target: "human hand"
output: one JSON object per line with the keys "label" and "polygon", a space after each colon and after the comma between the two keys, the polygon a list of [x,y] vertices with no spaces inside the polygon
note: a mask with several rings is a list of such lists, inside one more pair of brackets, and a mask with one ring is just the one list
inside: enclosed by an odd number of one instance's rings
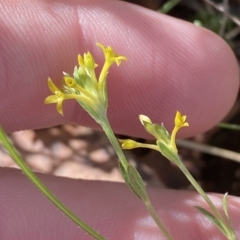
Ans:
{"label": "human hand", "polygon": [[[138,114],[148,115],[155,122],[164,122],[170,129],[176,109],[187,115],[191,127],[181,130],[181,137],[191,136],[206,130],[223,118],[235,100],[238,89],[238,67],[232,52],[224,41],[208,31],[185,22],[119,1],[63,1],[59,2],[47,1],[10,1],[2,0],[0,4],[1,32],[0,44],[1,48],[0,63],[1,68],[0,107],[0,122],[7,131],[48,127],[68,122],[85,125],[96,128],[97,126],[75,101],[64,103],[64,118],[57,113],[54,106],[42,104],[48,94],[47,77],[51,77],[56,82],[62,78],[62,71],[70,73],[76,63],[77,55],[89,50],[100,65],[101,53],[94,45],[97,41],[113,47],[119,53],[128,57],[128,62],[122,64],[120,69],[112,67],[108,79],[109,99],[109,119],[116,132],[143,137],[147,136],[138,120]],[[109,239],[145,239],[156,238],[161,234],[138,199],[124,185],[111,183],[89,182],[42,176],[43,180],[63,202],[88,223]],[[1,178],[0,185],[1,222],[0,227],[1,239],[88,239],[85,233],[64,216],[34,188],[22,174],[15,170],[2,169],[0,173]],[[175,239],[191,239],[196,237],[200,239],[209,239],[215,236],[222,237],[221,233],[191,206],[196,205],[204,205],[196,193],[149,189],[150,198]],[[239,214],[233,209],[239,209],[239,198],[228,198],[231,203],[230,212],[237,232],[240,232],[239,223]]]}

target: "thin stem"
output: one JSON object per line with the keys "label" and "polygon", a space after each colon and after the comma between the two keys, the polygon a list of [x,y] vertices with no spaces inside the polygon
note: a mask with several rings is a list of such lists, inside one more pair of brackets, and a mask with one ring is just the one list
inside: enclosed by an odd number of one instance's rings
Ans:
{"label": "thin stem", "polygon": [[62,203],[50,192],[47,188],[37,177],[31,170],[24,161],[15,150],[10,142],[7,137],[3,129],[0,126],[0,138],[3,144],[3,145],[8,151],[11,156],[15,162],[29,179],[46,197],[57,207],[67,216],[75,223],[90,235],[94,238],[98,240],[105,240],[105,238],[98,233],[85,223],[81,220],[72,212]]}
{"label": "thin stem", "polygon": [[176,135],[179,129],[179,127],[177,127],[176,124],[171,134],[171,145],[174,151],[177,152],[176,142],[175,138],[176,140]]}
{"label": "thin stem", "polygon": [[[116,137],[112,130],[111,126],[107,118],[106,113],[104,116],[104,113],[101,117],[101,125],[104,131],[112,145],[118,157],[126,171],[127,172],[128,167],[128,163],[124,154],[121,147],[120,146],[119,142]],[[147,195],[147,199],[146,201],[142,200],[144,203],[150,214],[151,215],[158,226],[162,231],[167,239],[170,240],[172,240],[173,239],[167,230],[158,216],[151,203]]]}
{"label": "thin stem", "polygon": [[157,146],[153,144],[138,143],[137,144],[137,148],[146,148],[151,149],[156,151],[160,151],[159,150],[158,146]]}
{"label": "thin stem", "polygon": [[115,135],[112,130],[111,126],[106,115],[107,114],[102,114],[101,117],[101,125],[104,131],[112,145],[116,153],[124,168],[127,172],[128,164],[128,162],[120,146],[119,142],[115,136]]}
{"label": "thin stem", "polygon": [[169,234],[167,230],[159,218],[151,203],[150,202],[149,200],[148,202],[144,202],[149,212],[158,226],[162,231],[167,239],[169,240],[173,240],[173,239],[170,234]]}
{"label": "thin stem", "polygon": [[225,231],[222,231],[223,234],[229,239],[236,239],[236,236],[234,231],[231,225],[231,223],[225,221],[222,216],[218,209],[215,206],[211,200],[194,178],[192,176],[188,170],[179,158],[178,168],[179,167],[187,178],[207,203],[212,210],[215,215],[215,216],[219,221],[221,223],[222,227]]}
{"label": "thin stem", "polygon": [[223,223],[225,223],[224,218],[223,220],[222,216],[219,211],[215,206],[208,196],[197,182],[192,176],[188,170],[182,162],[183,161],[179,160],[178,166],[191,183],[195,188],[198,192],[204,199],[210,207],[218,219]]}
{"label": "thin stem", "polygon": [[180,159],[178,166],[191,183],[195,188],[198,192],[204,199],[210,207],[214,213],[216,218],[219,220],[222,226],[225,231],[222,231],[222,232],[227,238],[228,239],[236,239],[236,236],[234,230],[228,222],[226,223],[218,209],[217,209],[211,200],[201,187],[197,182],[192,176],[188,170],[185,166]]}

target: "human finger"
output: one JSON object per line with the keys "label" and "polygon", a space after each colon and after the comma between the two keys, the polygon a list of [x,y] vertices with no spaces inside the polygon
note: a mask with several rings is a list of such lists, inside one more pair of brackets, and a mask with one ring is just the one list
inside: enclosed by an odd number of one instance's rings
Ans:
{"label": "human finger", "polygon": [[128,62],[123,63],[119,68],[113,66],[108,77],[109,105],[109,117],[114,130],[119,133],[144,137],[147,136],[138,120],[138,114],[146,114],[154,121],[159,123],[163,122],[169,129],[173,124],[173,119],[177,109],[188,116],[190,127],[181,131],[182,137],[193,135],[208,129],[222,119],[233,104],[238,90],[238,67],[232,51],[222,39],[209,31],[186,22],[120,1],[105,0],[101,1],[62,1],[58,4],[54,1],[31,1],[1,0],[0,16],[1,20],[1,57],[0,72],[2,80],[0,84],[0,122],[7,131],[19,130],[29,128],[42,128],[69,122],[80,124],[96,128],[97,126],[75,101],[64,102],[64,117],[57,114],[55,106],[43,105],[44,100],[50,93],[46,83],[47,78],[51,77],[56,84],[61,81],[63,71],[71,73],[76,62],[77,54],[88,50],[92,52],[100,66],[102,62],[101,52],[94,46],[97,41],[107,45],[111,45],[117,52],[128,57]]}
{"label": "human finger", "polygon": [[[76,214],[92,227],[103,235],[108,239],[130,239],[164,239],[162,234],[146,210],[143,204],[124,184],[105,182],[77,180],[44,175],[39,175],[40,178],[54,194]],[[11,169],[0,169],[0,174],[1,178],[0,185],[0,203],[1,207],[0,212],[1,218],[0,231],[2,240],[6,240],[17,239],[21,240],[36,239],[44,239],[48,240],[57,239],[65,240],[74,239],[92,239],[65,216],[37,190],[19,170]],[[201,197],[194,192],[184,191],[166,190],[154,188],[148,188],[148,192],[151,200],[160,217],[175,240],[176,239],[210,239],[214,238],[221,239],[225,239],[220,231],[211,222],[198,212],[194,206],[201,206],[207,208]],[[240,202],[238,197],[229,197],[228,199],[230,216],[236,231],[238,238],[240,234],[239,213]],[[221,207],[221,195],[217,195],[211,194],[211,198],[218,207]]]}

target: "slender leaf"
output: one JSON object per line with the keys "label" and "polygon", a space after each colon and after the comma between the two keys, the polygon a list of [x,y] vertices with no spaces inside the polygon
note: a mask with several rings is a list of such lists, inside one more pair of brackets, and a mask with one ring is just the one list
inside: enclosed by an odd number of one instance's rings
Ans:
{"label": "slender leaf", "polygon": [[135,190],[129,178],[128,172],[127,172],[123,166],[122,162],[120,160],[119,164],[119,168],[122,176],[129,188],[141,199],[141,198]]}
{"label": "slender leaf", "polygon": [[222,205],[225,215],[229,222],[229,220],[230,220],[227,207],[227,197],[228,193],[225,193],[222,200]]}
{"label": "slender leaf", "polygon": [[141,199],[145,202],[149,202],[149,198],[148,198],[145,186],[143,181],[142,178],[138,172],[133,166],[129,164],[128,168],[128,172],[129,180],[130,180],[132,187],[133,185],[134,190]]}
{"label": "slender leaf", "polygon": [[201,207],[197,206],[194,207],[197,209],[206,217],[220,229],[225,236],[229,235],[228,234],[221,221],[218,220],[213,214]]}

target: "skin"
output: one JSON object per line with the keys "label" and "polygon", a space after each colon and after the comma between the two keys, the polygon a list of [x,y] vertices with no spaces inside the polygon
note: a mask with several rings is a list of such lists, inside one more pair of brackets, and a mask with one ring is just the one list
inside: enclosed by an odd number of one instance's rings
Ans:
{"label": "skin", "polygon": [[[128,62],[123,62],[120,68],[112,67],[108,78],[109,100],[109,118],[114,130],[119,133],[142,137],[149,137],[139,122],[137,115],[145,114],[155,122],[163,122],[171,130],[176,109],[187,115],[190,126],[180,131],[179,137],[193,136],[209,129],[221,120],[227,113],[235,101],[239,85],[239,75],[237,62],[232,52],[225,42],[211,32],[188,23],[119,1],[107,0],[80,0],[38,1],[0,0],[0,103],[0,122],[8,132],[32,128],[44,128],[69,122],[96,128],[98,127],[75,101],[64,102],[64,117],[56,112],[55,105],[44,105],[43,101],[51,93],[47,87],[47,77],[51,77],[55,83],[61,84],[62,71],[72,73],[73,66],[77,64],[77,55],[90,50],[100,67],[103,62],[102,52],[94,45],[98,42],[111,46],[120,54],[128,57]],[[66,179],[58,177],[39,175],[42,180],[60,199],[83,219],[108,239],[164,239],[141,203],[124,184]],[[11,169],[0,169],[0,240],[57,239],[92,239],[78,228],[38,192],[20,171]],[[169,230],[175,239],[224,239],[222,234],[192,206],[205,204],[197,194],[192,192],[167,190],[149,188],[148,192],[153,204]],[[240,238],[240,200],[236,197],[229,197],[229,211],[238,236]],[[221,195],[211,194],[215,203],[220,206]]]}

